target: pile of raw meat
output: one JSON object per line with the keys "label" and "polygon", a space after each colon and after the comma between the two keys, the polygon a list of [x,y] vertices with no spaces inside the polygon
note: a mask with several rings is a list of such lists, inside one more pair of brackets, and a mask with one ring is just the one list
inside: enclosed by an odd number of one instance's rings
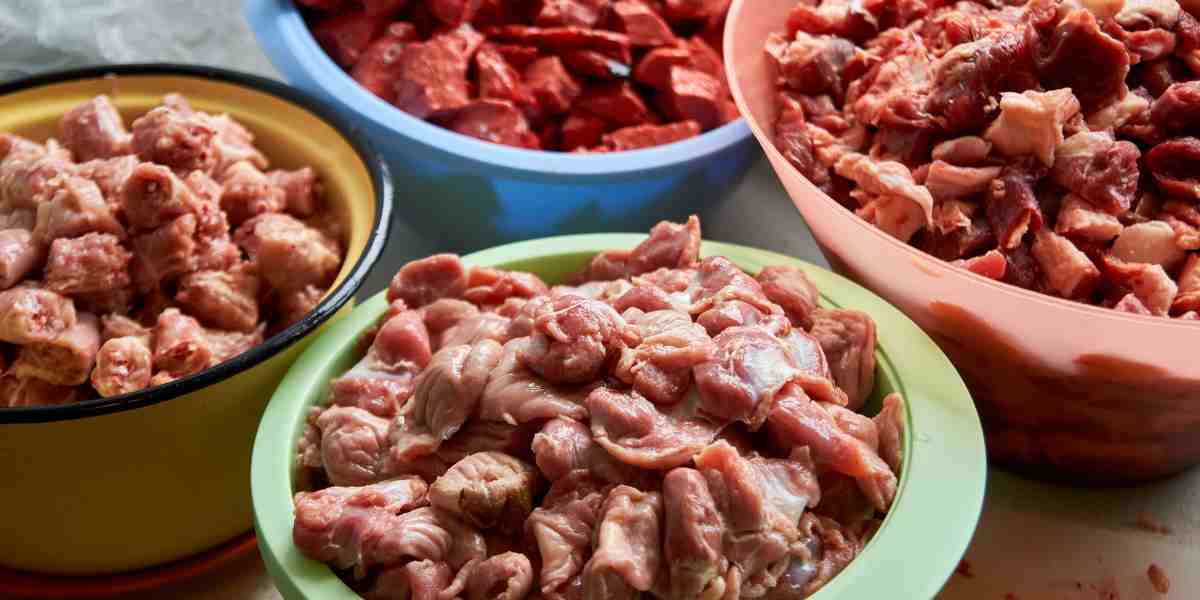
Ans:
{"label": "pile of raw meat", "polygon": [[862,311],[818,308],[818,292],[800,269],[788,266],[767,267],[753,279],[722,257],[699,258],[700,224],[694,216],[684,225],[661,222],[637,248],[598,254],[573,284],[549,287],[533,274],[465,266],[454,255],[438,255],[406,264],[390,283],[390,308],[367,338],[366,357],[330,385],[329,406],[314,409],[300,444],[298,461],[317,484],[295,496],[294,542],[303,554],[335,568],[353,588],[370,599],[634,598],[645,592],[664,599],[805,598],[841,571],[866,545],[895,498],[902,451],[903,409],[899,395],[889,395],[874,420],[858,412],[874,389],[875,324]]}
{"label": "pile of raw meat", "polygon": [[1028,2],[911,0],[804,0],[790,12],[786,33],[770,36],[766,47],[780,74],[775,145],[803,175],[868,222],[928,253],[986,276],[1036,291],[1131,313],[1199,319],[1200,299],[1200,131],[1200,23],[1193,13],[1200,5],[1172,0],[1032,0]]}
{"label": "pile of raw meat", "polygon": [[367,90],[408,113],[463,134],[494,143],[533,149],[587,152],[611,152],[649,147],[689,138],[738,118],[738,112],[731,99],[720,54],[723,27],[729,0],[296,0],[310,9],[311,34],[333,59]]}
{"label": "pile of raw meat", "polygon": [[227,116],[194,111],[183,97],[172,94],[162,104],[134,120],[129,130],[108,96],[101,95],[66,112],[59,124],[60,141],[51,138],[42,144],[11,134],[0,134],[0,343],[0,408],[48,405],[125,394],[194,374],[250,349],[312,310],[333,280],[342,263],[340,226],[322,208],[320,187],[312,168],[266,171],[269,161],[253,145],[253,134]]}

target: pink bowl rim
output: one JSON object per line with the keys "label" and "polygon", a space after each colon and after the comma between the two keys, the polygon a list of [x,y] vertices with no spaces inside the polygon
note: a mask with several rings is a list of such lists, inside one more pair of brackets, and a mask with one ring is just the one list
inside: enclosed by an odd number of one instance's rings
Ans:
{"label": "pink bowl rim", "polygon": [[[745,121],[776,170],[782,164],[803,182],[811,195],[836,211],[843,211],[842,217],[849,216],[856,226],[868,232],[878,241],[920,262],[922,266],[937,270],[939,277],[948,275],[971,284],[984,286],[1002,294],[1050,307],[1072,311],[1084,316],[1122,320],[1158,328],[1183,327],[1198,328],[1200,322],[1155,316],[1126,313],[1103,307],[1081,303],[1029,290],[982,276],[939,259],[893,237],[866,222],[817,188],[788,162],[768,139],[766,133],[750,111],[741,84],[741,74],[734,61],[732,51],[738,22],[747,6],[764,0],[733,0],[728,12],[724,40],[727,77],[735,102]],[[792,196],[792,202],[798,205],[797,199]]]}

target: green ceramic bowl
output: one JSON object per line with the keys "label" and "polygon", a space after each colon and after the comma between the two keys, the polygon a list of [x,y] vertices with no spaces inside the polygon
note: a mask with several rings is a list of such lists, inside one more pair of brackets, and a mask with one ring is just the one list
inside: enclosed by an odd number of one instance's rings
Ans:
{"label": "green ceramic bowl", "polygon": [[[873,315],[878,327],[876,390],[865,411],[873,415],[884,395],[897,390],[906,400],[908,434],[904,441],[904,465],[896,501],[877,535],[851,565],[814,596],[815,600],[873,598],[930,599],[940,590],[967,548],[980,514],[986,478],[986,459],[980,422],[962,380],[936,345],[899,311],[865,289],[836,274],[786,256],[735,245],[704,242],[702,255],[723,255],[751,274],[768,265],[789,264],[801,267],[820,289],[822,306],[856,308]],[[292,497],[297,485],[296,448],[309,408],[325,401],[328,381],[357,362],[356,343],[361,333],[372,326],[387,306],[382,292],[355,309],[351,315],[327,331],[297,361],[275,393],[259,427],[252,459],[252,495],[259,545],[268,570],[283,596],[290,600],[352,600],[359,597],[326,566],[303,557],[292,544]],[[548,238],[500,246],[464,257],[467,264],[534,272],[550,283],[560,282],[583,267],[589,258],[603,249],[634,247],[645,236],[628,234],[595,234]]]}

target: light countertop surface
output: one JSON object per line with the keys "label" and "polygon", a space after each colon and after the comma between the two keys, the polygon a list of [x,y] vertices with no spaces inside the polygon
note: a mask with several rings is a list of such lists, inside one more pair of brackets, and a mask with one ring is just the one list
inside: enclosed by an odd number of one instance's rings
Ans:
{"label": "light countertop surface", "polygon": [[[938,600],[1057,600],[1061,599],[1146,600],[1161,598],[1151,587],[1146,568],[1156,562],[1171,578],[1169,598],[1200,599],[1200,469],[1143,487],[1119,489],[1070,489],[1037,482],[994,469],[989,474],[983,516],[966,558],[965,573],[953,574]],[[237,0],[212,0],[196,3],[185,0],[131,0],[121,3],[86,0],[59,3],[42,0],[6,0],[0,4],[0,80],[33,71],[99,62],[171,60],[211,64],[276,76],[256,48],[240,16]],[[701,214],[705,238],[766,248],[826,265],[805,225],[764,161],[760,160],[730,198]],[[171,587],[122,596],[126,600],[169,598],[184,600],[246,599],[265,600],[280,598],[257,556],[248,556],[209,573]],[[438,251],[462,250],[443,247],[406,223],[397,222],[387,253],[364,288],[364,295],[381,289],[404,261]],[[185,21],[194,33],[163,51],[163,27]],[[1157,533],[1138,526],[1138,520],[1161,524],[1171,533]],[[122,10],[139,12],[135,21],[105,14]]]}

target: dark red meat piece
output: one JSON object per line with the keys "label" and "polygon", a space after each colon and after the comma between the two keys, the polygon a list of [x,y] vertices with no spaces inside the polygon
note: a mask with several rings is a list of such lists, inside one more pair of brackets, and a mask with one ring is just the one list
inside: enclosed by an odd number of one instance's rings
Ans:
{"label": "dark red meat piece", "polygon": [[987,218],[999,246],[1002,250],[1011,250],[1018,246],[1027,232],[1037,231],[1043,225],[1043,218],[1033,187],[1044,171],[1033,164],[1019,165],[1007,165],[1001,172],[1000,177],[992,181],[989,199],[987,205]]}
{"label": "dark red meat piece", "polygon": [[617,125],[626,126],[642,125],[650,122],[651,118],[649,109],[630,83],[618,83],[594,85],[584,90],[583,94],[579,97],[575,106]]}
{"label": "dark red meat piece", "polygon": [[542,27],[554,27],[559,26],[591,28],[596,26],[611,4],[611,0],[542,0],[540,11],[534,19],[535,24]]}
{"label": "dark red meat piece", "polygon": [[351,75],[358,83],[372,93],[389,102],[394,101],[396,79],[395,66],[404,50],[406,43],[417,40],[417,31],[410,23],[396,22],[389,25],[380,36],[372,42],[354,65]]}
{"label": "dark red meat piece", "polygon": [[701,131],[700,125],[692,120],[664,125],[641,125],[622,128],[602,137],[604,145],[608,150],[619,151],[632,150],[651,147],[679,141],[700,135]]}
{"label": "dark red meat piece", "polygon": [[543,111],[555,115],[567,112],[583,90],[581,86],[570,73],[566,71],[561,60],[554,56],[538,58],[527,66],[524,74],[526,85]]}
{"label": "dark red meat piece", "polygon": [[1200,139],[1193,137],[1181,137],[1158,144],[1147,153],[1145,164],[1162,190],[1168,195],[1185,200],[1200,201]]}
{"label": "dark red meat piece", "polygon": [[1200,123],[1200,81],[1191,81],[1172,84],[1153,103],[1151,109],[1151,121],[1160,128],[1169,133],[1176,133],[1194,130]]}
{"label": "dark red meat piece", "polygon": [[673,43],[676,38],[669,25],[655,12],[651,6],[641,0],[617,0],[612,6],[612,12],[633,45],[650,47],[667,45]]}
{"label": "dark red meat piece", "polygon": [[482,43],[483,37],[469,25],[465,24],[456,29],[436,36],[428,41],[408,44],[401,55],[397,68],[398,72],[395,104],[404,111],[420,118],[443,115],[466,106],[470,100],[470,88],[467,78],[467,71],[474,53]]}
{"label": "dark red meat piece", "polygon": [[1039,75],[1046,89],[1071,88],[1085,112],[1090,112],[1108,103],[1119,96],[1125,87],[1125,78],[1129,71],[1129,57],[1123,44],[1102,32],[1095,17],[1087,10],[1079,9],[1070,13],[1057,25],[1050,39],[1044,41],[1036,59]]}
{"label": "dark red meat piece", "polygon": [[345,68],[350,68],[355,65],[373,40],[387,27],[389,20],[387,16],[369,15],[363,10],[353,10],[321,18],[312,26],[312,34],[314,38],[336,63]]}

